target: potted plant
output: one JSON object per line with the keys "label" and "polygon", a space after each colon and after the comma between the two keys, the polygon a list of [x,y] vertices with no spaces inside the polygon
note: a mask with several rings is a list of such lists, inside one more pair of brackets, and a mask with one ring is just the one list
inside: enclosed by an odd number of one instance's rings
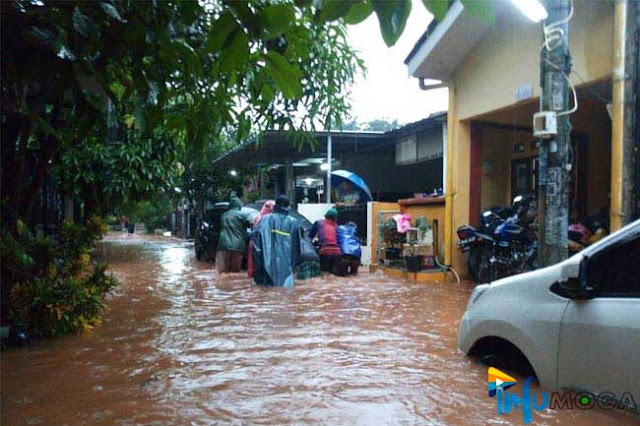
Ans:
{"label": "potted plant", "polygon": [[433,235],[432,228],[428,221],[426,217],[422,216],[417,218],[415,223],[418,230],[418,236],[417,240],[419,244],[433,244]]}
{"label": "potted plant", "polygon": [[395,219],[389,219],[382,223],[381,228],[382,231],[385,254],[385,259],[392,260],[400,259],[401,245],[405,236],[397,232],[397,225]]}

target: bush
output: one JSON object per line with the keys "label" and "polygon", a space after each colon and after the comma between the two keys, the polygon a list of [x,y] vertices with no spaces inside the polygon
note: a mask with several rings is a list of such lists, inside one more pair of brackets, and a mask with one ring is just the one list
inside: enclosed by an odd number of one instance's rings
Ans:
{"label": "bush", "polygon": [[15,237],[3,230],[0,243],[2,247],[0,250],[3,273],[3,285],[9,285],[9,319],[12,325],[20,326],[32,335],[39,336],[55,336],[77,331],[87,330],[98,324],[101,319],[100,315],[104,307],[104,295],[117,285],[117,280],[106,273],[107,264],[91,262],[90,251],[106,231],[106,224],[95,217],[83,226],[66,222],[62,224],[56,239],[48,238],[37,238],[22,224],[18,223],[18,236]]}

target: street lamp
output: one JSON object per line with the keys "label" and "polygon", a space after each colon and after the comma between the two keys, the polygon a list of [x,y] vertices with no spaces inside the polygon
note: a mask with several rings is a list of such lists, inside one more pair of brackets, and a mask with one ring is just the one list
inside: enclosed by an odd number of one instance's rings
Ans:
{"label": "street lamp", "polygon": [[230,170],[229,174],[232,176],[235,176],[233,177],[237,176],[237,171],[235,170]]}
{"label": "street lamp", "polygon": [[539,0],[511,0],[514,5],[529,19],[534,22],[537,23],[547,18],[548,14],[546,9],[540,2]]}

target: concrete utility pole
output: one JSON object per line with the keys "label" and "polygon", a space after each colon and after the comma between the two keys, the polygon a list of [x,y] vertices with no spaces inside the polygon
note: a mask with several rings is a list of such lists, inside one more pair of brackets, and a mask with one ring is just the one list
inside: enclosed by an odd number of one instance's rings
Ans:
{"label": "concrete utility pole", "polygon": [[567,258],[568,222],[569,205],[568,201],[571,165],[569,158],[571,127],[568,114],[562,114],[569,109],[569,99],[568,76],[571,71],[571,60],[568,43],[570,5],[569,0],[547,0],[548,17],[546,21],[545,47],[541,51],[541,85],[542,91],[540,103],[541,110],[559,113],[557,117],[557,136],[540,140],[539,161],[539,215],[540,233],[538,257],[542,267],[554,264]]}

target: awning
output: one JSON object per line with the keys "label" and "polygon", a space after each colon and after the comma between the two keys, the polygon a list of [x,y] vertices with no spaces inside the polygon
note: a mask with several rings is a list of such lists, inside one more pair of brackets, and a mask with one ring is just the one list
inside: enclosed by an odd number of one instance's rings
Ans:
{"label": "awning", "polygon": [[387,143],[390,139],[389,133],[377,132],[345,131],[319,132],[315,133],[315,141],[314,145],[306,144],[298,149],[295,145],[292,135],[286,132],[274,131],[266,131],[262,141],[254,140],[242,145],[214,160],[213,164],[233,166],[240,166],[251,165],[256,166],[292,164],[296,167],[316,165],[325,161],[327,154],[327,139],[330,133],[332,137],[332,156],[337,156],[369,151]]}
{"label": "awning", "polygon": [[[410,75],[417,78],[431,79],[443,81],[447,81],[452,73],[460,63],[471,51],[474,47],[491,28],[490,24],[472,16],[465,12],[460,0],[456,0],[450,7],[444,19],[428,29],[426,33],[421,37],[405,60]],[[494,1],[493,3],[496,21],[508,5],[507,1]]]}

